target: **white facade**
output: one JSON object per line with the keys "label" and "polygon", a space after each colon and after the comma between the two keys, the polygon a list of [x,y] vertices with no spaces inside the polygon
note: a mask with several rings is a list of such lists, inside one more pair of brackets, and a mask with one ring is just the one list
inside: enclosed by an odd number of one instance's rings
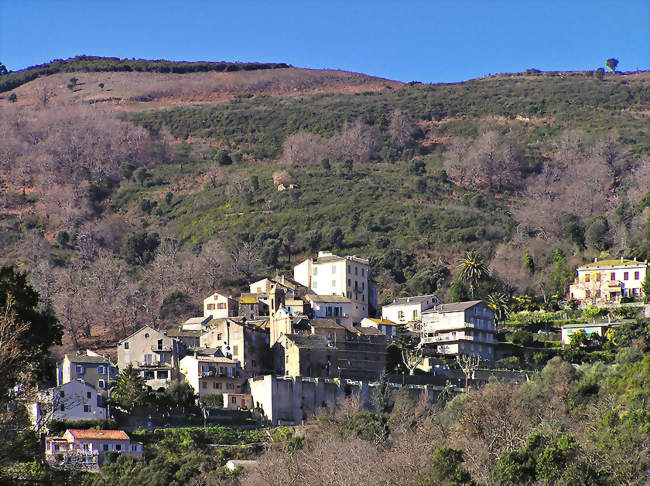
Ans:
{"label": "white facade", "polygon": [[400,324],[394,322],[390,320],[382,318],[383,319],[365,318],[361,320],[361,327],[372,327],[377,329],[387,336],[387,342],[391,342],[398,338]]}
{"label": "white facade", "polygon": [[382,318],[397,323],[404,324],[409,322],[420,321],[422,317],[422,312],[432,308],[440,303],[439,299],[434,295],[419,296],[400,298],[396,300],[391,304],[382,306]]}
{"label": "white facade", "polygon": [[241,370],[235,361],[224,357],[204,356],[189,355],[180,360],[180,370],[189,384],[193,387],[199,398],[209,394],[237,393],[241,393],[241,383],[243,379]]}
{"label": "white facade", "polygon": [[434,346],[437,352],[444,354],[466,354],[479,356],[483,359],[490,361],[494,360],[496,341],[494,335],[496,331],[493,311],[482,301],[465,302],[440,305],[422,313],[422,344]]}
{"label": "white facade", "polygon": [[648,263],[634,260],[626,260],[621,258],[620,260],[605,260],[598,262],[597,258],[593,263],[582,266],[577,269],[577,277],[569,289],[569,298],[588,303],[618,303],[623,298],[644,298],[642,287],[648,271]]}
{"label": "white facade", "polygon": [[334,295],[330,296],[326,295],[308,295],[304,298],[310,303],[314,319],[324,318],[337,319],[343,324],[351,324],[355,309],[355,305],[351,300],[346,297]]}
{"label": "white facade", "polygon": [[329,252],[320,251],[316,259],[308,259],[294,267],[294,280],[309,288],[318,295],[335,295],[347,297],[352,302],[353,306],[351,313],[352,322],[359,322],[363,318],[368,316],[370,303],[374,300],[371,294],[372,290],[370,283],[369,266],[369,261],[355,256],[340,257]]}
{"label": "white facade", "polygon": [[83,420],[106,419],[106,409],[103,405],[103,399],[98,393],[96,388],[80,379],[72,381],[43,391],[39,393],[39,401],[29,405],[30,417],[33,425],[40,426],[51,420]]}
{"label": "white facade", "polygon": [[204,308],[204,317],[211,317],[215,319],[231,317],[237,316],[238,310],[238,301],[220,293],[215,293],[204,299],[203,310]]}

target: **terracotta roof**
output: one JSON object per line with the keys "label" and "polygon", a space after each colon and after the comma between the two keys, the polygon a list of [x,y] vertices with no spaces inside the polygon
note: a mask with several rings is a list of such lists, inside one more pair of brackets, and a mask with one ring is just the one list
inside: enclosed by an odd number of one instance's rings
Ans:
{"label": "terracotta roof", "polygon": [[242,304],[254,304],[258,303],[258,297],[254,295],[250,294],[243,294],[240,296],[239,303]]}
{"label": "terracotta roof", "polygon": [[376,323],[377,324],[389,326],[399,326],[404,324],[402,324],[396,323],[390,320],[386,319],[368,318],[364,318]]}
{"label": "terracotta roof", "polygon": [[459,302],[438,305],[433,308],[423,312],[424,313],[436,313],[457,312],[466,310],[482,302],[481,300],[473,300],[475,301]]}
{"label": "terracotta roof", "polygon": [[68,429],[67,431],[76,439],[97,439],[120,440],[130,440],[129,436],[124,431],[120,430],[94,430],[90,429],[86,430],[80,429]]}

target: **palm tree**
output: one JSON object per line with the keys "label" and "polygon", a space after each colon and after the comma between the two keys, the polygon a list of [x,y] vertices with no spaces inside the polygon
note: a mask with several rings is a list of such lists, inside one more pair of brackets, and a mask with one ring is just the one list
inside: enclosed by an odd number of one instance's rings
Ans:
{"label": "palm tree", "polygon": [[477,251],[468,251],[465,256],[459,260],[459,269],[458,278],[469,286],[472,299],[474,299],[475,288],[476,288],[479,282],[485,279],[489,276],[489,272],[485,263],[483,256]]}
{"label": "palm tree", "polygon": [[509,312],[509,297],[505,293],[501,292],[497,292],[491,294],[487,296],[486,301],[487,306],[494,312],[495,323],[499,323],[503,321],[507,316]]}
{"label": "palm tree", "polygon": [[112,383],[110,388],[111,394],[110,400],[112,404],[129,413],[132,412],[135,407],[144,403],[148,394],[145,380],[133,366],[130,363],[117,377]]}

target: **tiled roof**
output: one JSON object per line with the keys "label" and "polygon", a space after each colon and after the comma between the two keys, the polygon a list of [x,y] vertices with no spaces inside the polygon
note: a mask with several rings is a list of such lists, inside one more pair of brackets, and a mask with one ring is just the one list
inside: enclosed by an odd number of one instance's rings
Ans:
{"label": "tiled roof", "polygon": [[108,357],[98,356],[91,356],[83,354],[77,355],[66,355],[70,361],[70,362],[74,363],[95,364],[113,364]]}
{"label": "tiled roof", "polygon": [[460,302],[444,304],[438,305],[431,309],[423,312],[426,313],[436,313],[443,312],[441,313],[452,312],[457,312],[466,310],[482,302],[481,300],[473,300],[475,301]]}
{"label": "tiled roof", "polygon": [[195,317],[187,319],[183,324],[204,324],[208,322],[211,318],[211,316],[206,316],[208,317]]}
{"label": "tiled roof", "polygon": [[433,295],[420,295],[422,296],[403,297],[395,299],[392,303],[384,305],[383,307],[387,307],[395,305],[414,304],[425,302],[427,301],[438,302],[437,296]]}
{"label": "tiled roof", "polygon": [[386,319],[369,318],[365,318],[377,324],[388,326],[399,326],[404,324],[402,324],[396,323],[390,320]]}
{"label": "tiled roof", "polygon": [[308,300],[312,302],[325,303],[351,303],[352,301],[345,296],[335,295],[325,295],[309,294],[304,297]]}
{"label": "tiled roof", "polygon": [[130,440],[129,436],[124,431],[120,430],[94,430],[90,429],[86,430],[80,429],[68,429],[67,431],[76,439],[89,439],[94,440],[98,439],[119,440]]}
{"label": "tiled roof", "polygon": [[284,336],[296,346],[300,348],[313,349],[321,349],[329,347],[327,341],[324,337],[316,335],[292,334],[285,334]]}
{"label": "tiled roof", "polygon": [[589,263],[584,265],[578,268],[593,268],[606,267],[629,266],[648,266],[647,262],[643,262],[625,259],[621,260],[621,259],[610,259]]}
{"label": "tiled roof", "polygon": [[239,303],[242,304],[254,304],[258,303],[258,296],[257,296],[250,294],[243,294],[240,296]]}
{"label": "tiled roof", "polygon": [[310,325],[315,328],[330,329],[337,329],[343,327],[333,319],[314,319],[310,321]]}
{"label": "tiled roof", "polygon": [[204,331],[196,330],[177,330],[173,329],[167,331],[167,337],[187,337],[200,338]]}

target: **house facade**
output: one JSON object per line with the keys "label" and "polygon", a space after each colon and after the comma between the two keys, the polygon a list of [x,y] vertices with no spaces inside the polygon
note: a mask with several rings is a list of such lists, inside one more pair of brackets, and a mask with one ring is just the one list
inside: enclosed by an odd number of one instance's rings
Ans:
{"label": "house facade", "polygon": [[399,335],[400,327],[403,327],[403,324],[399,324],[385,318],[378,319],[374,318],[364,318],[361,322],[361,327],[366,327],[373,328],[377,329],[385,335],[388,343],[390,343],[397,339]]}
{"label": "house facade", "polygon": [[219,293],[214,293],[206,298],[205,297],[203,306],[204,312],[204,317],[210,316],[215,319],[233,317],[238,316],[238,301],[235,299],[225,294]]}
{"label": "house facade", "polygon": [[483,359],[493,362],[495,354],[496,340],[494,335],[496,331],[493,312],[482,300],[475,301],[441,304],[422,313],[421,344],[433,348],[437,353],[455,355],[462,354],[479,356]]}
{"label": "house facade", "polygon": [[369,260],[353,256],[341,257],[326,251],[320,251],[317,258],[306,260],[294,267],[294,280],[307,287],[313,292],[319,295],[335,295],[347,297],[353,303],[351,318],[353,322],[359,322],[363,318],[368,316],[371,303],[377,300],[375,286],[371,285]]}
{"label": "house facade", "polygon": [[95,469],[99,468],[103,461],[104,456],[108,451],[138,457],[142,456],[142,443],[134,441],[122,430],[89,430],[69,429],[60,437],[46,437],[45,442],[45,457],[48,462],[61,467]]}
{"label": "house facade", "polygon": [[157,390],[168,387],[172,380],[176,379],[179,359],[186,350],[180,341],[168,336],[163,332],[154,329],[149,326],[145,326],[119,342],[117,346],[118,352],[118,366],[121,371],[130,365],[134,366],[145,379],[147,385],[153,390]]}
{"label": "house facade", "polygon": [[106,399],[111,382],[117,376],[118,368],[107,356],[100,355],[90,350],[86,350],[84,353],[74,354],[66,354],[61,362],[57,363],[57,387],[74,381],[81,380],[94,386],[96,391],[105,399]]}
{"label": "house facade", "polygon": [[243,384],[246,380],[245,374],[236,361],[225,357],[216,356],[200,355],[195,353],[184,357],[180,362],[180,371],[187,381],[193,388],[196,394],[201,398],[207,395],[229,393],[241,393]]}
{"label": "house facade", "polygon": [[332,378],[338,376],[337,357],[337,349],[329,345],[327,339],[319,335],[291,334],[283,334],[273,346],[274,366],[277,373],[286,376],[325,377]]}
{"label": "house facade", "polygon": [[352,325],[355,305],[349,298],[341,295],[325,295],[309,294],[305,296],[305,300],[309,303],[313,317],[316,319],[324,318],[331,319],[336,319],[343,323],[348,323]]}
{"label": "house facade", "polygon": [[32,425],[38,428],[46,424],[51,420],[91,420],[107,418],[107,411],[103,397],[93,385],[80,379],[76,380],[39,392],[38,401],[29,405],[29,412]]}
{"label": "house facade", "polygon": [[409,322],[416,322],[421,321],[422,313],[427,310],[432,308],[440,303],[439,299],[434,295],[424,295],[420,296],[406,297],[396,299],[390,304],[382,306],[382,319],[388,320],[400,324],[405,324]]}
{"label": "house facade", "polygon": [[642,286],[648,272],[648,261],[640,262],[621,258],[617,260],[612,259],[599,261],[596,259],[591,263],[582,266],[577,269],[577,277],[569,288],[569,298],[585,304],[606,304],[619,303],[622,298],[644,298]]}

